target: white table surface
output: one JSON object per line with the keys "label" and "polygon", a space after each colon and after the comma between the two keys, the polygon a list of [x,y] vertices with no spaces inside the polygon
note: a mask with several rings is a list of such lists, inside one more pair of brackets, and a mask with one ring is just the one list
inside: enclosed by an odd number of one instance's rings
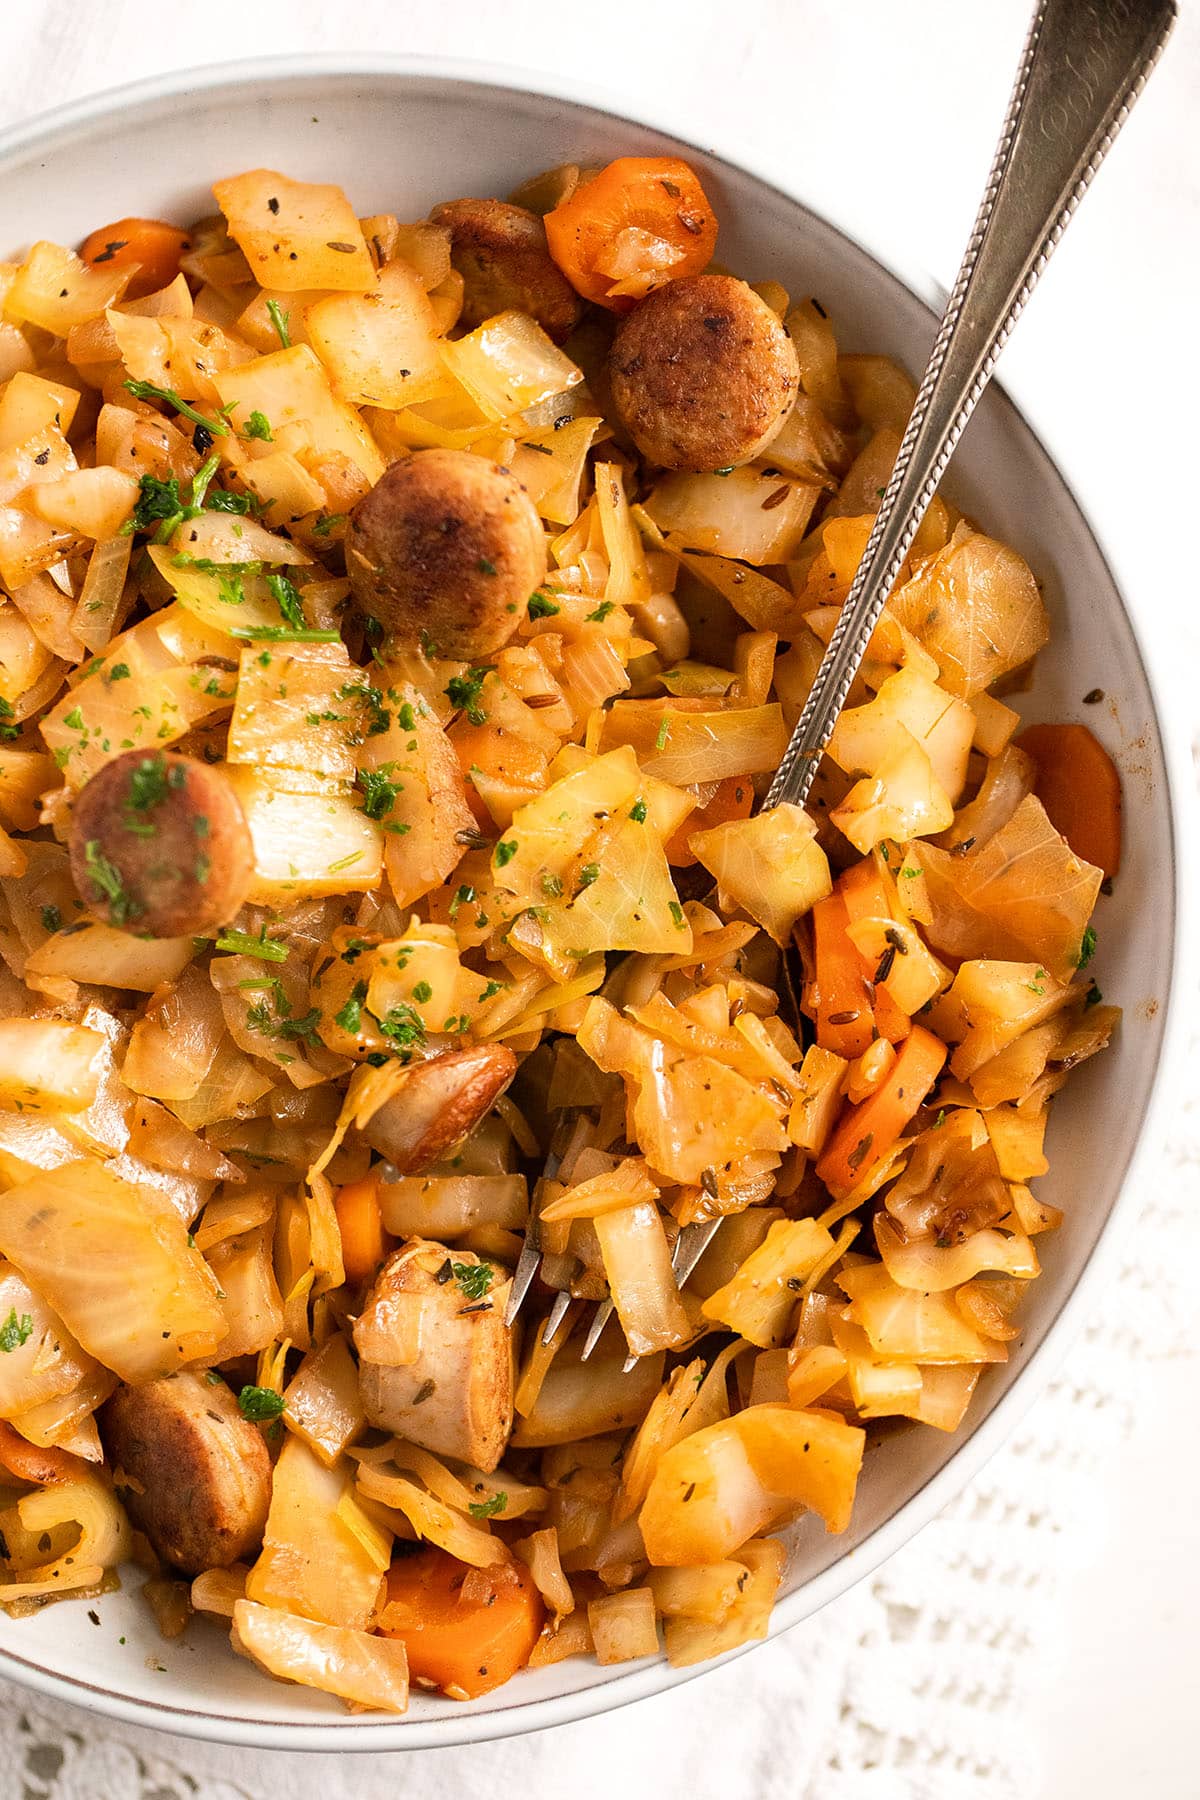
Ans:
{"label": "white table surface", "polygon": [[[453,7],[406,0],[173,0],[9,0],[3,11],[2,123],[91,91],[175,66],[294,50],[370,50],[466,56],[578,75],[631,103],[694,117],[693,134],[766,167],[876,246],[944,284],[952,277],[986,169],[1027,16],[1024,0],[622,0],[576,7],[554,0],[460,0]],[[1187,534],[1194,523],[1200,398],[1194,342],[1200,223],[1200,25],[1193,5],[1005,358],[1005,378],[1044,429],[1124,565],[1140,570],[1134,603],[1167,631],[1200,603]],[[1045,1670],[1043,1705],[1025,1728],[1043,1737],[1053,1800],[1124,1800],[1132,1790],[1183,1800],[1200,1795],[1200,1775],[1191,1746],[1200,1590],[1200,1533],[1193,1495],[1200,1480],[1200,1436],[1195,1427],[1200,1355],[1192,1351],[1147,1372],[1132,1437],[1105,1478],[1120,1514],[1119,1552],[1072,1577],[1062,1592],[1066,1641],[1062,1668]],[[756,1682],[753,1656],[736,1666],[748,1695]],[[653,1788],[671,1795],[671,1776],[659,1768]]]}

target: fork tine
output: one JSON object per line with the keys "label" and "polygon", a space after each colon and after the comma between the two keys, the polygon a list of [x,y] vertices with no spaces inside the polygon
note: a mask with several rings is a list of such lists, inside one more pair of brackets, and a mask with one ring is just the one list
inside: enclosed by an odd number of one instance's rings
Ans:
{"label": "fork tine", "polygon": [[699,1222],[686,1226],[679,1232],[672,1259],[672,1265],[676,1273],[677,1285],[682,1288],[700,1261],[720,1226],[721,1217],[714,1220]]}
{"label": "fork tine", "polygon": [[507,1327],[511,1327],[527,1296],[542,1259],[537,1237],[536,1221],[531,1216],[523,1245],[512,1280],[504,1321]]}
{"label": "fork tine", "polygon": [[561,1323],[571,1303],[571,1294],[566,1291],[559,1291],[555,1298],[542,1333],[541,1341],[543,1345],[548,1345]]}
{"label": "fork tine", "polygon": [[615,1309],[613,1300],[609,1297],[597,1305],[593,1319],[586,1336],[580,1357],[580,1361],[588,1361]]}

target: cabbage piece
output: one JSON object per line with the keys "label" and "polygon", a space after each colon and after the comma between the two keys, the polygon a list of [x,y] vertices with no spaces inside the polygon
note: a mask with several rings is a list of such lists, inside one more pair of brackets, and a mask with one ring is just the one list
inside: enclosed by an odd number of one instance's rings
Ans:
{"label": "cabbage piece", "polygon": [[511,1442],[516,1449],[569,1444],[612,1431],[626,1431],[641,1422],[662,1382],[663,1354],[641,1357],[628,1374],[623,1373],[628,1347],[611,1331],[586,1363],[579,1361],[580,1341],[557,1350],[532,1398],[523,1378],[518,1388],[518,1417]]}
{"label": "cabbage piece", "polygon": [[0,1248],[55,1309],[84,1349],[128,1382],[145,1382],[213,1352],[226,1328],[214,1278],[199,1253],[188,1245],[186,1225],[164,1206],[147,1204],[147,1191],[118,1178],[90,1158],[42,1174],[0,1195]]}
{"label": "cabbage piece", "polygon": [[357,412],[334,393],[329,375],[310,346],[298,343],[218,373],[213,378],[223,406],[232,408],[231,418],[241,432],[255,410],[270,420],[276,439],[287,426],[298,426],[295,438],[300,445],[319,456],[346,456],[367,484],[374,484],[384,472],[385,460]]}
{"label": "cabbage piece", "polygon": [[943,1035],[957,1044],[950,1061],[951,1072],[960,1080],[969,1080],[1007,1046],[1060,1011],[1071,1001],[1071,989],[1060,984],[1041,964],[972,959],[961,963],[951,986],[938,1004],[933,1017],[944,1029]]}
{"label": "cabbage piece", "polygon": [[965,845],[968,849],[981,847],[1011,819],[1018,806],[1033,789],[1036,776],[1036,765],[1031,757],[1014,745],[1009,745],[994,757],[990,757],[974,798],[958,810],[952,825],[943,835],[939,847],[947,850]]}
{"label": "cabbage piece", "polygon": [[1011,1236],[990,1228],[976,1231],[959,1243],[906,1242],[900,1230],[882,1213],[875,1220],[876,1244],[888,1274],[898,1286],[928,1293],[941,1293],[957,1288],[984,1271],[1001,1273],[1017,1279],[1028,1280],[1040,1274],[1040,1263],[1031,1241],[1022,1232]]}
{"label": "cabbage piece", "polygon": [[301,898],[368,890],[378,886],[383,878],[384,841],[379,826],[367,817],[353,799],[330,782],[306,776],[297,770],[276,771],[229,764],[226,772],[245,813],[253,844],[254,870],[249,900],[253,904],[284,906]]}
{"label": "cabbage piece", "polygon": [[[574,972],[581,956],[601,950],[669,954],[687,952],[692,946],[691,926],[679,901],[661,840],[649,822],[621,813],[587,839],[560,878],[564,892],[558,897],[544,899],[532,915],[527,914],[510,933],[510,941],[562,980]],[[507,841],[520,841],[516,818]]]}
{"label": "cabbage piece", "polygon": [[928,754],[935,778],[953,805],[965,786],[968,759],[976,726],[975,716],[967,703],[954,697],[914,668],[902,668],[882,682],[874,699],[865,705],[841,712],[826,751],[847,774],[874,776],[893,750],[898,726],[906,729]]}
{"label": "cabbage piece", "polygon": [[747,1570],[744,1564],[730,1560],[707,1565],[677,1568],[656,1568],[648,1571],[646,1582],[654,1597],[656,1609],[663,1618],[683,1617],[709,1624],[719,1624],[730,1612],[745,1581]]}
{"label": "cabbage piece", "polygon": [[800,1083],[788,1121],[789,1134],[794,1144],[807,1155],[818,1158],[826,1144],[842,1108],[842,1084],[849,1066],[845,1059],[814,1044],[806,1050],[800,1072]]}
{"label": "cabbage piece", "polygon": [[692,1435],[668,1451],[659,1462],[638,1519],[650,1563],[660,1566],[695,1565],[724,1560],[762,1530],[780,1525],[805,1508],[821,1515],[828,1531],[840,1532],[848,1526],[865,1443],[865,1433],[829,1412],[766,1405],[753,1407]]}
{"label": "cabbage piece", "polygon": [[277,646],[263,657],[259,650],[245,648],[241,654],[236,703],[229,724],[227,755],[230,763],[298,769],[349,783],[357,771],[353,744],[361,735],[361,709],[353,698],[362,685],[362,674],[341,644],[303,643]]}
{"label": "cabbage piece", "polygon": [[592,1221],[599,1243],[610,1291],[630,1352],[639,1357],[686,1343],[693,1335],[691,1323],[680,1299],[661,1213],[653,1202],[646,1201],[596,1215]]}
{"label": "cabbage piece", "polygon": [[[389,700],[394,699],[394,710],[386,731],[369,733],[359,753],[361,769],[384,777],[383,802],[373,808],[383,827],[388,878],[396,904],[404,908],[447,878],[463,854],[457,833],[478,829],[468,802],[462,772],[454,750],[428,703],[413,684],[401,678],[389,686]],[[389,783],[394,790],[389,803],[386,796]]]}
{"label": "cabbage piece", "polygon": [[543,793],[515,812],[500,855],[492,857],[496,898],[509,917],[530,907],[544,905],[555,893],[596,833],[598,826],[638,797],[641,778],[637,758],[630,748],[621,748],[569,768]]}
{"label": "cabbage piece", "polygon": [[1066,981],[1077,966],[1084,933],[1099,894],[1104,872],[1076,856],[1051,824],[1040,801],[1032,793],[1023,799],[1006,823],[979,847],[955,856],[927,844],[912,845],[911,857],[924,875],[925,902],[918,916],[933,947],[963,958],[1036,958],[1057,980]]}
{"label": "cabbage piece", "polygon": [[299,1437],[288,1436],[275,1466],[270,1506],[262,1550],[246,1581],[246,1598],[329,1624],[364,1630],[373,1610],[381,1578],[390,1560],[393,1533],[370,1521],[354,1499],[353,1477],[347,1465],[328,1469]]}
{"label": "cabbage piece", "polygon": [[191,938],[147,938],[100,923],[80,921],[70,933],[56,932],[29,956],[25,970],[26,978],[64,978],[92,984],[130,989],[151,995],[164,985],[178,980],[196,952]]}
{"label": "cabbage piece", "polygon": [[874,1353],[884,1362],[944,1364],[1007,1361],[1007,1350],[971,1329],[955,1306],[952,1293],[926,1292],[901,1287],[891,1279],[883,1264],[865,1263],[842,1271],[836,1279],[851,1301],[846,1313],[851,1321],[863,1329]]}
{"label": "cabbage piece", "polygon": [[320,1349],[309,1353],[284,1391],[286,1425],[299,1435],[327,1467],[332,1468],[348,1445],[362,1432],[365,1422],[354,1361],[344,1336],[339,1333],[330,1338]]}
{"label": "cabbage piece", "polygon": [[832,885],[827,857],[815,840],[816,825],[804,809],[785,803],[749,819],[727,821],[708,830],[690,833],[688,847],[718,882],[722,909],[744,908],[780,945],[789,942],[795,922],[831,891]]}
{"label": "cabbage piece", "polygon": [[372,1463],[364,1462],[359,1467],[357,1478],[358,1491],[364,1498],[383,1505],[403,1515],[418,1536],[438,1546],[468,1566],[482,1568],[509,1561],[509,1552],[501,1539],[492,1534],[486,1523],[470,1520],[457,1510],[408,1479],[392,1474]]}
{"label": "cabbage piece", "polygon": [[15,272],[4,296],[4,316],[14,324],[33,324],[55,336],[65,338],[72,327],[102,316],[123,294],[134,274],[131,266],[117,267],[113,264],[89,266],[67,248],[45,241],[35,243]]}
{"label": "cabbage piece", "polygon": [[583,381],[583,373],[550,339],[533,318],[525,313],[509,310],[496,315],[452,343],[443,342],[439,350],[445,365],[487,419],[506,419],[568,390]]}
{"label": "cabbage piece", "polygon": [[50,1019],[0,1018],[0,1105],[16,1106],[25,1111],[77,1111],[87,1107],[95,1100],[99,1079],[99,1060],[105,1041],[100,1032]]}
{"label": "cabbage piece", "polygon": [[[672,1667],[684,1667],[722,1655],[747,1643],[766,1639],[770,1617],[786,1561],[786,1549],[777,1539],[761,1539],[742,1544],[735,1563],[713,1565],[716,1569],[738,1568],[735,1599],[723,1617],[715,1621],[693,1612],[667,1617],[664,1630],[667,1658]],[[700,1571],[671,1570],[660,1573],[677,1579]],[[649,1579],[657,1600],[659,1571],[651,1571]]]}
{"label": "cabbage piece", "polygon": [[472,1231],[485,1226],[511,1231],[524,1229],[529,1211],[528,1183],[524,1175],[430,1174],[380,1184],[379,1199],[385,1229],[399,1237],[420,1236],[448,1243],[457,1241]]}
{"label": "cabbage piece", "polygon": [[632,1587],[588,1601],[587,1610],[596,1658],[603,1666],[657,1655],[659,1648],[654,1596],[648,1587]]}
{"label": "cabbage piece", "polygon": [[623,744],[633,747],[642,772],[682,787],[775,770],[782,759],[789,735],[778,703],[754,707],[732,706],[716,710],[707,701],[666,699],[617,700],[605,714],[601,744],[606,751]]}
{"label": "cabbage piece", "polygon": [[258,1354],[276,1341],[284,1327],[283,1306],[273,1270],[271,1225],[265,1224],[240,1235],[225,1237],[209,1251],[207,1259],[221,1291],[226,1327],[221,1345],[222,1359]]}
{"label": "cabbage piece", "polygon": [[48,1484],[27,1494],[0,1513],[0,1531],[6,1547],[6,1579],[0,1581],[0,1606],[11,1610],[14,1604],[33,1599],[44,1601],[75,1590],[93,1587],[130,1555],[131,1535],[127,1518],[106,1477],[78,1463],[78,1473],[50,1477]]}
{"label": "cabbage piece", "polygon": [[244,1598],[235,1602],[232,1615],[232,1645],[274,1677],[335,1694],[355,1710],[364,1708],[403,1714],[408,1706],[408,1663],[403,1641],[350,1628],[316,1623]]}
{"label": "cabbage piece", "polygon": [[304,306],[304,321],[309,340],[329,372],[339,395],[349,402],[395,410],[431,398],[445,387],[445,374],[439,351],[440,327],[420,277],[403,262],[391,261],[380,270],[375,285],[361,293],[331,295]]}
{"label": "cabbage piece", "polygon": [[290,292],[312,288],[361,291],[374,287],[374,269],[359,221],[343,190],[336,185],[299,182],[272,170],[258,169],[214,183],[213,192],[227,223],[229,236],[240,247],[258,285]]}
{"label": "cabbage piece", "polygon": [[1000,678],[1030,661],[1049,641],[1049,618],[1032,571],[1016,552],[960,523],[947,545],[922,566],[910,580],[892,593],[888,608],[915,635],[939,664],[941,684],[966,700],[991,686]]}
{"label": "cabbage piece", "polygon": [[602,1070],[625,1074],[634,1090],[632,1113],[634,1133],[652,1167],[676,1181],[698,1185],[706,1174],[719,1182],[745,1158],[756,1153],[775,1154],[787,1146],[779,1099],[709,1056],[683,1056],[621,1017],[607,1002],[592,999],[578,1030],[578,1042]]}
{"label": "cabbage piece", "polygon": [[0,1266],[0,1342],[4,1352],[0,1357],[0,1418],[12,1419],[74,1391],[99,1368],[94,1359],[86,1354],[42,1296],[9,1264]]}
{"label": "cabbage piece", "polygon": [[972,1108],[956,1107],[939,1114],[939,1121],[917,1137],[902,1175],[888,1189],[883,1203],[906,1241],[931,1240],[943,1246],[960,1244],[970,1235],[1003,1219],[1008,1209],[1008,1194],[983,1116]]}
{"label": "cabbage piece", "polygon": [[580,513],[580,495],[584,476],[587,471],[587,456],[598,433],[604,426],[604,420],[594,417],[567,419],[560,429],[555,423],[542,430],[523,432],[509,466],[529,494],[541,517],[551,525],[570,526]]}
{"label": "cabbage piece", "polygon": [[212,1066],[225,1032],[220,1002],[204,970],[194,965],[185,968],[177,981],[164,986],[147,1005],[131,1032],[122,1070],[122,1080],[132,1091],[168,1102],[193,1098]]}
{"label": "cabbage piece", "polygon": [[904,725],[894,726],[891,745],[874,774],[855,783],[843,800],[830,812],[830,820],[864,856],[884,840],[915,838],[943,831],[953,822],[953,809],[949,797],[936,779],[929,756]]}
{"label": "cabbage piece", "polygon": [[548,1526],[512,1543],[515,1553],[527,1567],[540,1594],[553,1615],[555,1623],[575,1610],[575,1598],[561,1565],[557,1531]]}
{"label": "cabbage piece", "polygon": [[793,1221],[783,1220],[772,1223],[762,1244],[750,1254],[732,1279],[703,1302],[703,1317],[728,1327],[747,1341],[766,1348],[781,1345],[787,1337],[789,1323],[805,1280],[834,1246],[829,1232],[811,1218]]}
{"label": "cabbage piece", "polygon": [[666,473],[659,478],[645,503],[645,513],[666,536],[672,549],[712,552],[758,566],[786,562],[797,552],[824,487],[799,480],[781,471],[750,464],[721,474]]}
{"label": "cabbage piece", "polygon": [[620,465],[597,462],[594,467],[595,499],[609,570],[603,597],[615,606],[635,607],[649,600],[652,589],[643,543],[631,516]]}

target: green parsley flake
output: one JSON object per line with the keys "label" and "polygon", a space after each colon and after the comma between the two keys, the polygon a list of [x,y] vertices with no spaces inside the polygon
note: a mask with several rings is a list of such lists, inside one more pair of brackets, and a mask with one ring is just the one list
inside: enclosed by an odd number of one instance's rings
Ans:
{"label": "green parsley flake", "polygon": [[117,926],[123,926],[142,914],[143,907],[126,893],[121,873],[104,853],[98,840],[92,839],[85,844],[85,865],[89,876],[95,887],[108,903],[109,922]]}
{"label": "green parsley flake", "polygon": [[264,414],[259,410],[255,410],[250,413],[249,418],[242,429],[242,436],[246,439],[255,439],[267,442],[273,441],[273,433],[270,423]]}
{"label": "green parsley flake", "polygon": [[506,866],[517,853],[519,847],[516,840],[500,841],[496,846],[494,854],[497,867],[502,868]]}
{"label": "green parsley flake", "polygon": [[405,702],[400,705],[397,715],[398,722],[401,730],[408,732],[415,730],[416,722],[415,712],[411,703]]}
{"label": "green parsley flake", "polygon": [[487,1519],[505,1511],[507,1506],[507,1492],[500,1491],[484,1501],[469,1503],[468,1510],[471,1517],[480,1520]]}
{"label": "green parsley flake", "polygon": [[10,1353],[27,1342],[33,1331],[33,1320],[31,1314],[23,1313],[19,1320],[14,1307],[12,1308],[6,1321],[0,1327],[0,1352]]}
{"label": "green parsley flake", "polygon": [[681,906],[676,900],[668,903],[668,908],[675,926],[681,930],[686,928],[686,920]]}
{"label": "green parsley flake", "polygon": [[158,400],[174,408],[174,410],[202,427],[214,437],[224,437],[229,435],[229,425],[221,419],[210,419],[183,400],[175,390],[158,386],[152,382],[128,379],[122,385],[136,397],[143,400]]}
{"label": "green parsley flake", "polygon": [[107,677],[110,683],[130,678],[131,672],[129,666],[124,662],[113,665],[107,673]]}
{"label": "green parsley flake", "polygon": [[640,797],[630,809],[630,819],[638,823],[644,823],[648,815],[647,803]]}
{"label": "green parsley flake", "polygon": [[292,348],[292,342],[290,336],[290,313],[285,313],[277,299],[267,299],[266,308],[283,349]]}
{"label": "green parsley flake", "polygon": [[464,675],[452,677],[444,690],[454,707],[464,711],[470,724],[477,726],[486,723],[488,716],[480,703],[481,690],[487,677],[492,671],[491,665],[470,668]]}
{"label": "green parsley flake", "polygon": [[326,538],[339,526],[347,523],[348,515],[341,513],[323,515],[314,522],[313,529],[315,536]]}
{"label": "green parsley flake", "polygon": [[615,608],[615,603],[605,600],[599,604],[595,610],[586,615],[586,622],[604,622]]}
{"label": "green parsley flake", "polygon": [[266,584],[279,609],[282,616],[289,626],[303,628],[306,623],[300,593],[292,582],[284,575],[276,573],[266,575]]}
{"label": "green parsley flake", "polygon": [[282,1414],[285,1408],[285,1401],[282,1393],[274,1389],[250,1385],[242,1386],[238,1399],[238,1405],[243,1417],[253,1422],[274,1420]]}
{"label": "green parsley flake", "polygon": [[583,866],[579,872],[579,885],[581,889],[588,887],[598,879],[600,874],[600,869],[598,863],[590,863]]}
{"label": "green parsley flake", "polygon": [[364,799],[361,811],[366,817],[375,821],[381,821],[391,812],[403,784],[392,782],[384,772],[365,769],[359,769],[356,780],[363,793]]}
{"label": "green parsley flake", "polygon": [[538,589],[531,597],[528,603],[528,615],[531,620],[539,619],[560,614],[561,606],[547,594]]}
{"label": "green parsley flake", "polygon": [[465,1297],[472,1302],[482,1300],[488,1292],[493,1282],[494,1272],[490,1264],[483,1262],[475,1263],[452,1263],[451,1273]]}
{"label": "green parsley flake", "polygon": [[426,981],[421,981],[412,988],[412,999],[419,1005],[425,1004],[432,998],[433,990],[430,984]]}
{"label": "green parsley flake", "polygon": [[335,1022],[340,1028],[353,1035],[358,1035],[362,1027],[362,1005],[367,996],[368,984],[362,979],[355,983],[347,1000],[343,1006],[335,1015]]}
{"label": "green parsley flake", "polygon": [[289,953],[287,945],[268,938],[265,925],[257,936],[238,930],[229,930],[218,936],[214,947],[219,951],[235,954],[240,954],[263,961],[281,963],[287,961]]}
{"label": "green parsley flake", "polygon": [[425,1041],[425,1025],[420,1015],[407,1002],[391,1007],[384,1018],[378,1020],[379,1029],[392,1045],[395,1050],[406,1058]]}
{"label": "green parsley flake", "polygon": [[1083,933],[1079,952],[1076,962],[1076,968],[1083,969],[1090,963],[1095,953],[1097,942],[1097,936],[1093,927],[1089,925]]}
{"label": "green parsley flake", "polygon": [[661,721],[655,740],[655,751],[660,752],[664,749],[667,743],[670,731],[670,720],[668,716],[664,715]]}

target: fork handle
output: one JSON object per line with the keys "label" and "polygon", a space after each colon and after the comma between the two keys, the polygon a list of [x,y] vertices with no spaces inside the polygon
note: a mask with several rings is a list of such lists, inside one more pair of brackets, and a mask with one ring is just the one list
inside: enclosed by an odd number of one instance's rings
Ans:
{"label": "fork handle", "polygon": [[820,759],[930,500],[994,368],[1001,349],[1078,204],[1153,69],[1175,19],[1175,0],[1040,0],[1033,17],[985,193],[871,535],[816,678],[763,806],[805,802]]}

